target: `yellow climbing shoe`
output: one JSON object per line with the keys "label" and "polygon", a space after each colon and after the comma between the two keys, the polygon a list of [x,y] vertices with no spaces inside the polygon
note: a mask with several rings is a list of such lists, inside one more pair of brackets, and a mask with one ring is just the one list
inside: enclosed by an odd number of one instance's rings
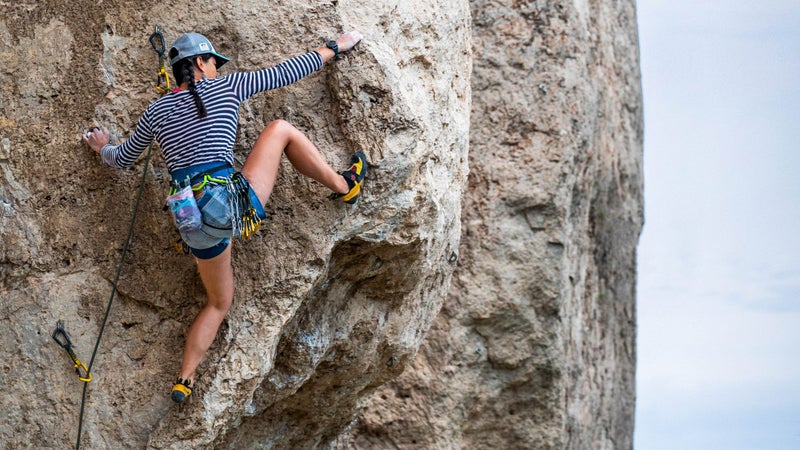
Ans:
{"label": "yellow climbing shoe", "polygon": [[177,382],[173,387],[171,397],[173,401],[177,403],[181,403],[185,401],[192,392],[192,389],[189,387],[192,385],[191,380],[185,380],[178,378]]}
{"label": "yellow climbing shoe", "polygon": [[366,175],[368,167],[366,156],[360,152],[356,152],[351,159],[351,167],[347,170],[340,173],[345,179],[350,189],[347,194],[334,194],[330,197],[333,199],[340,199],[349,204],[355,204],[361,191],[361,186]]}

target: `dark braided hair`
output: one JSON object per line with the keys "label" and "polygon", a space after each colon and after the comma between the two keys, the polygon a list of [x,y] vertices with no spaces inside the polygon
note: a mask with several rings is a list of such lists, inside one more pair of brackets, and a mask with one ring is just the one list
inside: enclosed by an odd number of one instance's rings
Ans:
{"label": "dark braided hair", "polygon": [[[181,59],[171,66],[177,85],[181,85],[184,81],[188,83],[188,88],[193,97],[198,113],[198,118],[204,118],[208,115],[207,110],[200,96],[196,90],[195,77],[194,71],[195,67],[194,59],[200,57],[203,61],[207,61],[211,58],[212,54],[203,54]],[[170,52],[171,58],[177,55],[177,50],[173,48]]]}

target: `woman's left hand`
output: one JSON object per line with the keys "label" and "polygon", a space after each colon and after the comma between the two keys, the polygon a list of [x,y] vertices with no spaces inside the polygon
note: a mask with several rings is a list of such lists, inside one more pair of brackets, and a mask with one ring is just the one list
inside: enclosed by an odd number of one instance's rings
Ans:
{"label": "woman's left hand", "polygon": [[109,143],[110,139],[110,134],[108,130],[104,126],[102,129],[95,127],[91,127],[82,137],[84,142],[95,151],[99,153],[102,148]]}
{"label": "woman's left hand", "polygon": [[350,50],[362,39],[362,35],[357,31],[350,31],[343,34],[336,40],[340,52],[346,52]]}

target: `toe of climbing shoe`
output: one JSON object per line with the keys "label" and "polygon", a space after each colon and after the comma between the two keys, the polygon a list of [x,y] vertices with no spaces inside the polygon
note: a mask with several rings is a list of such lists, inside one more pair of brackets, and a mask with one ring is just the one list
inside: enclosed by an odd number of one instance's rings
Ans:
{"label": "toe of climbing shoe", "polygon": [[350,189],[348,193],[336,197],[349,204],[355,204],[360,194],[362,184],[368,169],[368,165],[365,154],[357,152],[351,157],[351,164],[350,168],[340,174],[345,178]]}
{"label": "toe of climbing shoe", "polygon": [[177,403],[181,403],[185,401],[192,392],[192,390],[189,386],[191,384],[189,380],[183,380],[179,378],[175,385],[173,386],[171,396],[172,400]]}

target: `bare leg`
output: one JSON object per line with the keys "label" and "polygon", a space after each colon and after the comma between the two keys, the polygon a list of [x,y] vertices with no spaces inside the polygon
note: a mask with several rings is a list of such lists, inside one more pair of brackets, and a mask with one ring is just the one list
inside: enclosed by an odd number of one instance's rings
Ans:
{"label": "bare leg", "polygon": [[242,172],[261,201],[264,205],[271,194],[276,181],[281,155],[285,153],[290,162],[300,173],[321,183],[333,191],[339,193],[347,193],[349,189],[347,183],[341,175],[335,171],[326,163],[317,149],[309,139],[300,131],[288,122],[281,120],[277,120],[270,123],[262,132],[253,147],[243,167]]}
{"label": "bare leg", "polygon": [[[334,192],[347,193],[349,188],[344,178],[327,165],[319,152],[307,137],[288,122],[281,120],[272,121],[262,132],[241,170],[263,204],[267,201],[274,187],[280,162],[281,155],[285,153],[292,164],[299,172],[323,184]],[[231,245],[223,253],[214,258],[205,260],[197,259],[198,269],[207,293],[208,300],[191,326],[187,338],[180,375],[182,379],[194,379],[196,369],[215,338],[219,327],[231,306],[234,292],[233,272],[231,262]]]}
{"label": "bare leg", "polygon": [[194,380],[195,372],[204,355],[214,340],[220,325],[231,307],[234,291],[233,269],[231,263],[231,244],[222,254],[210,259],[196,259],[200,276],[207,293],[207,301],[190,327],[184,351],[180,378]]}

